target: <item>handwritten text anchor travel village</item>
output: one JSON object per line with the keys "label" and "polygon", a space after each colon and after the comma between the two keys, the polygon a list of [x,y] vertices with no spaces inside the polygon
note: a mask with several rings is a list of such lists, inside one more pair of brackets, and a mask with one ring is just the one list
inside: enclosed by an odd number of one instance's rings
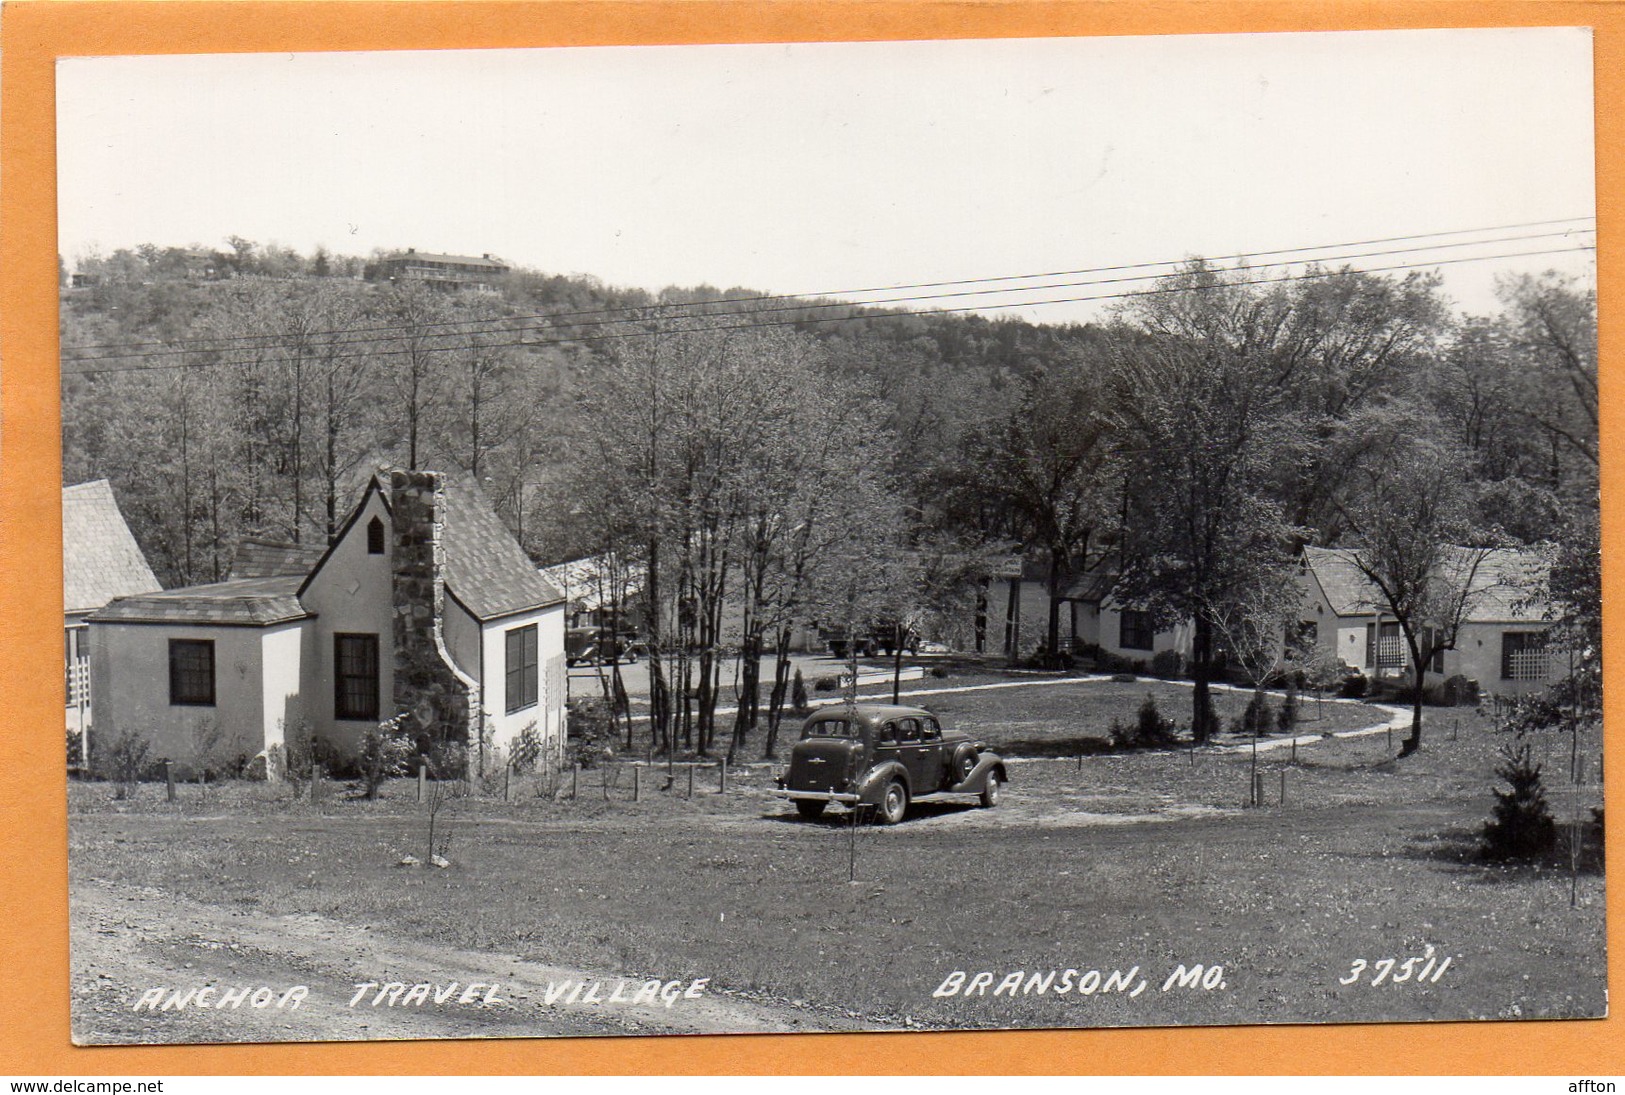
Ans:
{"label": "handwritten text anchor travel village", "polygon": [[[710,978],[700,978],[689,981],[652,979],[641,981],[624,979],[547,981],[541,995],[541,1005],[636,1005],[673,1007],[678,1001],[696,999],[704,995]],[[297,1010],[310,994],[309,986],[299,985],[278,990],[267,986],[227,987],[209,985],[186,988],[157,987],[146,990],[132,1005],[132,1011],[178,1011],[190,1008],[214,1009],[269,1008]],[[448,983],[356,982],[348,1007],[501,1006],[511,1002],[500,994],[501,983],[457,982]]]}

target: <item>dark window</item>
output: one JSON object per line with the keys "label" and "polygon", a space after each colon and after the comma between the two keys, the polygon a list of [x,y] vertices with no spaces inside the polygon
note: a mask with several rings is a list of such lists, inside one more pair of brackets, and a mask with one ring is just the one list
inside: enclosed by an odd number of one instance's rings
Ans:
{"label": "dark window", "polygon": [[1154,632],[1150,613],[1145,611],[1131,610],[1123,610],[1120,614],[1120,637],[1119,646],[1124,649],[1152,650],[1154,645]]}
{"label": "dark window", "polygon": [[845,719],[827,718],[816,720],[811,720],[803,728],[802,740],[815,738],[855,739],[861,735],[861,725]]}
{"label": "dark window", "polygon": [[169,641],[170,703],[177,706],[211,706],[215,705],[214,644],[212,640],[177,640]]}
{"label": "dark window", "polygon": [[897,740],[902,743],[914,743],[921,740],[921,731],[919,721],[914,718],[905,718],[897,721]]}
{"label": "dark window", "polygon": [[380,698],[379,675],[379,643],[377,634],[335,634],[335,718],[340,720],[375,721],[379,718]]}
{"label": "dark window", "polygon": [[929,741],[939,740],[941,737],[941,732],[938,722],[933,718],[922,719],[923,727],[923,731],[922,735],[924,740]]}
{"label": "dark window", "polygon": [[381,555],[385,553],[385,546],[384,525],[380,518],[374,517],[367,526],[368,553],[372,555]]}
{"label": "dark window", "polygon": [[1544,679],[1547,674],[1547,656],[1544,632],[1505,632],[1502,637],[1502,663],[1501,676],[1503,680],[1527,681]]}
{"label": "dark window", "polygon": [[535,705],[538,701],[538,628],[533,624],[506,631],[506,712],[513,713]]}

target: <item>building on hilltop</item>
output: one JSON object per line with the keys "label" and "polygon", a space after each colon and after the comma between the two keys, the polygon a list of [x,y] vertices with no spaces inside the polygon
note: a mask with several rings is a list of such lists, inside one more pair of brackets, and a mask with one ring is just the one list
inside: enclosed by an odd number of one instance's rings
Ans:
{"label": "building on hilltop", "polygon": [[479,257],[417,252],[413,247],[406,251],[387,256],[367,268],[365,276],[368,281],[420,282],[431,288],[444,291],[473,290],[492,292],[497,290],[499,280],[511,270],[507,264],[487,253]]}

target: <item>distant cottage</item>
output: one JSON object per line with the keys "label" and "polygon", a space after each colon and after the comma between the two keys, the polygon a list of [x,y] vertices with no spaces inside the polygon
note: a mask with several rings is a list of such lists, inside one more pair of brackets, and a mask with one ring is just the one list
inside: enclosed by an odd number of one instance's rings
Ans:
{"label": "distant cottage", "polygon": [[119,509],[110,483],[105,479],[62,488],[66,714],[66,725],[69,730],[83,731],[92,724],[89,629],[85,617],[119,596],[157,592],[161,587]]}
{"label": "distant cottage", "polygon": [[444,291],[463,290],[496,291],[500,278],[509,273],[511,267],[488,253],[478,257],[417,252],[414,248],[382,258],[378,263],[367,268],[366,280],[406,282],[420,282],[431,288]]}
{"label": "distant cottage", "polygon": [[151,738],[152,755],[187,762],[203,739],[218,736],[223,757],[269,757],[303,726],[340,755],[354,755],[365,729],[398,715],[422,748],[444,740],[504,749],[531,726],[545,749],[558,749],[565,734],[564,597],[540,575],[472,480],[416,470],[374,477],[333,543],[314,557],[310,549],[262,540],[245,541],[225,582],[119,598],[90,616],[93,687],[101,717],[98,736],[130,729]]}

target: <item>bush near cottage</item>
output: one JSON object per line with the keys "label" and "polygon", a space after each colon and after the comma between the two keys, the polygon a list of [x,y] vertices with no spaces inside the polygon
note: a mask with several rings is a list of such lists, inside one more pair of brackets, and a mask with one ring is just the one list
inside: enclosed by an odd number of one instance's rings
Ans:
{"label": "bush near cottage", "polygon": [[1150,671],[1153,676],[1165,679],[1172,679],[1179,678],[1183,675],[1184,667],[1184,658],[1177,650],[1167,649],[1156,653],[1151,660]]}
{"label": "bush near cottage", "polygon": [[98,777],[117,783],[116,798],[122,801],[134,794],[142,778],[150,773],[155,766],[150,759],[151,746],[150,735],[127,727],[104,747],[100,747],[92,730],[92,758],[93,770]]}
{"label": "bush near cottage", "polygon": [[412,751],[411,743],[401,729],[404,718],[398,717],[369,727],[361,736],[356,762],[365,798],[375,800],[386,779],[403,773],[406,769],[406,762]]}

